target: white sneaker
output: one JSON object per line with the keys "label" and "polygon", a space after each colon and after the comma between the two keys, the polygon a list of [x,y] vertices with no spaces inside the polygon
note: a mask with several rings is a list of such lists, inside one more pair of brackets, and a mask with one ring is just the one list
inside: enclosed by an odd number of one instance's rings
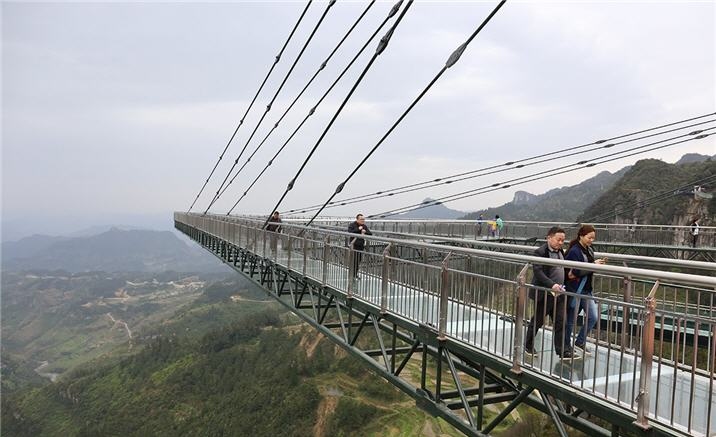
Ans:
{"label": "white sneaker", "polygon": [[524,353],[525,357],[533,359],[537,357],[538,355],[539,354],[535,351],[531,351],[527,349],[524,349]]}

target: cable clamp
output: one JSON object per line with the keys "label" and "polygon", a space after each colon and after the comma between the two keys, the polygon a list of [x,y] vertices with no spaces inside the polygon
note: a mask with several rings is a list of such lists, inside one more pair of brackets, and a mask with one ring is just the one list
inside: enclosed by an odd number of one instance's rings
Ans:
{"label": "cable clamp", "polygon": [[398,11],[403,1],[404,0],[399,0],[392,8],[389,12],[388,17],[386,18],[390,18],[394,16]]}

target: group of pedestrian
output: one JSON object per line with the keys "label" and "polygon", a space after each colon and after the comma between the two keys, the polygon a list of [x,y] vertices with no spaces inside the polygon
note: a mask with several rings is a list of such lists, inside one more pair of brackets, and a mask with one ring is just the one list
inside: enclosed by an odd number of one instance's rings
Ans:
{"label": "group of pedestrian", "polygon": [[[349,239],[347,243],[353,252],[353,257],[352,274],[354,279],[360,279],[358,275],[359,267],[365,247],[365,239],[357,236]],[[275,251],[277,247],[277,234],[281,232],[281,225],[282,221],[278,211],[274,211],[268,220],[266,230],[272,233],[270,241],[271,248]],[[362,235],[372,235],[372,234],[365,222],[365,218],[363,214],[357,214],[355,221],[348,226],[347,232]]]}
{"label": "group of pedestrian", "polygon": [[[535,287],[529,291],[529,296],[534,302],[534,314],[528,326],[524,347],[526,355],[534,357],[537,353],[534,346],[535,335],[543,325],[546,317],[550,317],[554,326],[553,335],[553,345],[555,353],[562,358],[569,358],[590,354],[586,346],[586,339],[590,331],[595,327],[599,316],[593,294],[593,286],[592,281],[593,271],[549,265],[533,264],[533,270]],[[546,243],[535,250],[534,255],[539,257],[596,264],[606,264],[607,258],[595,259],[592,245],[596,237],[596,229],[590,225],[581,225],[575,238],[570,241],[566,252],[563,247],[566,236],[564,229],[555,226],[549,229]],[[584,313],[582,327],[572,345],[572,331],[580,311]],[[567,295],[566,291],[574,294]]]}
{"label": "group of pedestrian", "polygon": [[[529,323],[524,344],[525,354],[533,357],[537,355],[534,342],[536,334],[544,324],[546,317],[550,317],[553,325],[553,345],[555,353],[563,359],[592,354],[586,347],[586,339],[590,332],[596,325],[599,315],[593,293],[593,272],[589,270],[542,264],[533,264],[533,285],[537,288],[530,288],[529,298],[534,301],[534,313]],[[592,246],[596,236],[596,229],[591,225],[585,224],[580,227],[575,238],[570,241],[566,250],[563,248],[566,237],[565,230],[557,226],[550,228],[546,237],[546,242],[534,251],[534,255],[538,257],[602,265],[607,263],[607,258],[596,259]],[[353,280],[359,280],[358,272],[366,242],[361,236],[372,234],[365,222],[364,214],[358,214],[355,220],[347,227],[347,233],[358,234],[346,241],[353,254],[351,270]],[[504,224],[500,216],[496,215],[494,221],[485,221],[481,213],[478,219],[477,235],[481,236],[483,223],[487,223],[491,237],[498,237]],[[279,234],[281,221],[278,212],[274,212],[268,222],[267,230]],[[694,219],[691,224],[692,243],[695,248],[699,232],[698,219]],[[583,313],[583,324],[572,344],[572,331],[580,313]]]}
{"label": "group of pedestrian", "polygon": [[487,224],[488,233],[491,238],[499,238],[501,230],[504,226],[504,221],[499,215],[495,215],[495,219],[486,221],[482,213],[480,213],[477,222],[477,235],[478,237],[482,236],[483,228],[483,224]]}

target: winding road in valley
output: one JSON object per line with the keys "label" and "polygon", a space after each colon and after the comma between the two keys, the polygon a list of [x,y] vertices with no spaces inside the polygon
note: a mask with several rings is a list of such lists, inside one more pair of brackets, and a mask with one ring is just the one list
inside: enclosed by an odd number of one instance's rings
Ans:
{"label": "winding road in valley", "polygon": [[126,322],[119,320],[115,319],[109,312],[105,314],[111,319],[111,321],[115,324],[111,327],[113,328],[118,324],[123,324],[125,328],[127,333],[130,340],[134,337],[132,337],[132,332],[128,326]]}

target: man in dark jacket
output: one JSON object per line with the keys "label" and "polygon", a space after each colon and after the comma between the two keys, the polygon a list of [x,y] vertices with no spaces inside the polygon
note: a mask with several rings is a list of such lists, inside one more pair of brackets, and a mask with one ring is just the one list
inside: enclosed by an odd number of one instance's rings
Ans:
{"label": "man in dark jacket", "polygon": [[[547,315],[551,317],[554,326],[553,335],[554,352],[560,357],[567,358],[572,356],[571,350],[567,349],[563,350],[566,312],[566,297],[560,293],[564,292],[565,271],[563,267],[533,264],[533,284],[550,290],[530,289],[530,298],[535,300],[534,315],[530,321],[525,340],[525,353],[529,356],[535,356],[536,352],[534,348],[534,337],[542,326]],[[534,251],[534,256],[550,258],[557,260],[564,260],[565,254],[562,248],[565,238],[565,231],[558,227],[551,227],[547,235],[547,242]]]}
{"label": "man in dark jacket", "polygon": [[271,232],[270,237],[270,245],[271,249],[274,254],[277,252],[278,239],[276,233],[281,233],[281,225],[282,221],[278,211],[274,211],[274,212],[268,221],[269,223],[265,230]]}
{"label": "man in dark jacket", "polygon": [[267,231],[272,232],[281,232],[281,228],[280,223],[282,223],[280,216],[278,211],[274,211],[274,212],[268,221],[269,223],[267,227],[266,226]]}
{"label": "man in dark jacket", "polygon": [[[355,279],[359,279],[358,274],[358,270],[362,257],[363,252],[365,248],[365,242],[364,238],[354,237],[349,239],[348,244],[354,251],[353,254],[353,268],[352,272]],[[365,224],[365,219],[362,214],[358,214],[355,221],[350,224],[347,232],[362,235],[373,235]]]}

